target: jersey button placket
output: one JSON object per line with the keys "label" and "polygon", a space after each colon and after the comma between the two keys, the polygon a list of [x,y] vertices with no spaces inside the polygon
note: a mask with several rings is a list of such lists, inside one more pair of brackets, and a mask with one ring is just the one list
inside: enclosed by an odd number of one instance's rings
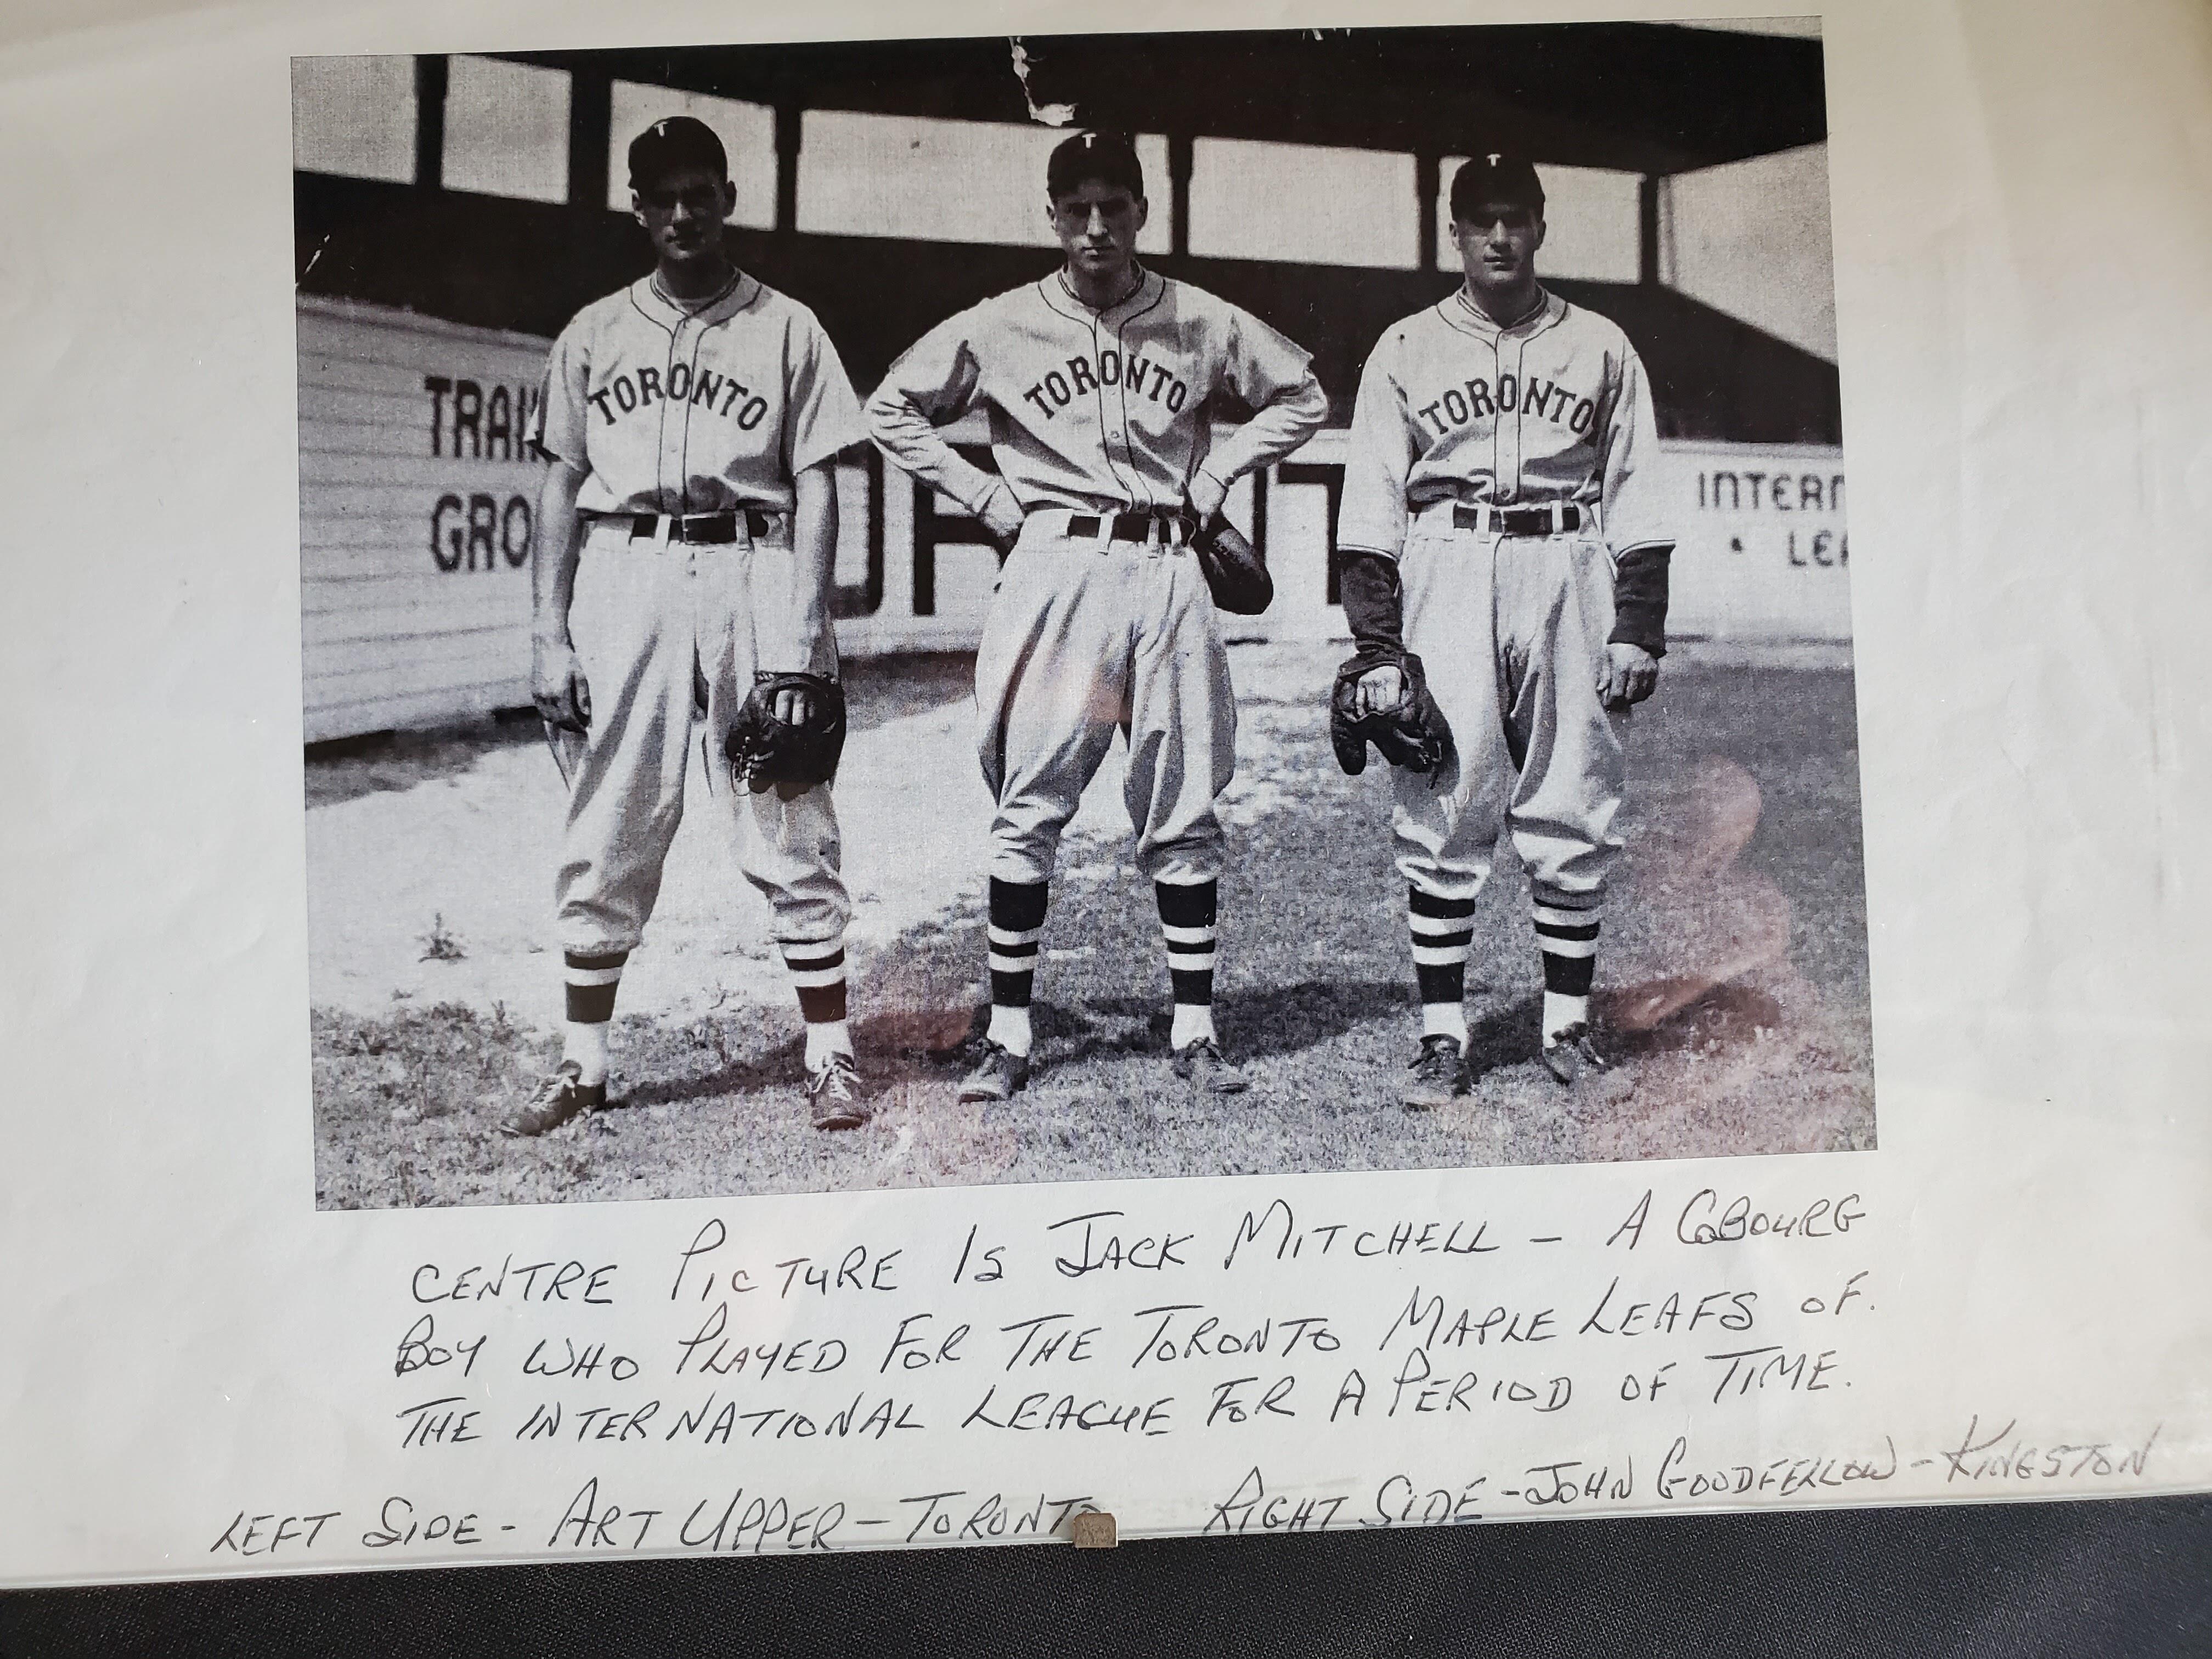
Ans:
{"label": "jersey button placket", "polygon": [[[700,693],[717,665],[709,660],[714,624],[711,612],[719,596],[704,581],[702,544],[684,541],[684,587],[690,635],[690,659],[695,703],[701,701]],[[684,469],[684,422],[677,421],[672,440],[668,422],[664,417],[664,466],[669,465],[668,449],[674,445],[673,467],[679,493],[678,509],[688,514],[691,508],[690,481]],[[668,367],[664,377],[664,399],[667,379],[684,351],[685,332],[697,320],[688,314],[680,319],[672,336]],[[707,764],[712,772],[712,750]]]}
{"label": "jersey button placket", "polygon": [[685,333],[696,319],[688,315],[680,318],[671,335],[670,348],[662,378],[661,473],[664,481],[673,476],[677,483],[678,500],[672,510],[682,514],[690,512],[689,480],[684,470],[684,429],[682,421],[670,422],[667,391],[676,363],[684,358]]}
{"label": "jersey button placket", "polygon": [[[1119,429],[1122,464],[1134,471],[1134,454],[1129,438],[1127,386],[1127,358],[1126,342],[1117,332],[1117,360],[1121,364],[1115,384],[1115,405],[1119,410]],[[1094,360],[1103,359],[1103,343],[1099,337],[1099,323],[1093,321]],[[1102,418],[1105,416],[1103,399],[1101,408]],[[1109,434],[1102,432],[1102,441]]]}
{"label": "jersey button placket", "polygon": [[1496,349],[1500,386],[1510,374],[1515,388],[1514,406],[1510,415],[1501,407],[1498,415],[1497,496],[1501,504],[1516,501],[1521,459],[1520,407],[1522,391],[1523,340],[1500,331]]}

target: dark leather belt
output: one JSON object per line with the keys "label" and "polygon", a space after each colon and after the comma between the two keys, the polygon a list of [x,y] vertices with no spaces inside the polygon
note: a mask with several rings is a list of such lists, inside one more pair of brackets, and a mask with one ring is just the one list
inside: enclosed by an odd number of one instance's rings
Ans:
{"label": "dark leather belt", "polygon": [[617,523],[628,521],[630,539],[660,539],[662,525],[666,525],[665,540],[687,544],[724,544],[737,542],[741,521],[749,538],[761,540],[770,535],[776,515],[757,509],[746,508],[704,514],[665,515],[647,514],[614,514],[600,515],[604,520]]}
{"label": "dark leather belt", "polygon": [[[1555,519],[1553,505],[1519,507],[1482,507],[1462,504],[1454,505],[1452,516],[1455,529],[1519,537],[1539,537],[1577,531],[1583,521],[1580,507],[1572,503],[1559,504]],[[1486,511],[1489,518],[1486,530],[1483,520]]]}
{"label": "dark leather belt", "polygon": [[1168,516],[1133,511],[1113,514],[1109,525],[1104,515],[1070,514],[1064,533],[1073,538],[1102,538],[1142,543],[1151,540],[1155,522],[1167,527],[1167,533],[1172,538],[1174,520]]}

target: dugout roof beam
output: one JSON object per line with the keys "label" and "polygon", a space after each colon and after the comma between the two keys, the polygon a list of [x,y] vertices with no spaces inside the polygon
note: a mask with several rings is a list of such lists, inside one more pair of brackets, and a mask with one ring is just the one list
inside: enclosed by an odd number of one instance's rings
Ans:
{"label": "dugout roof beam", "polygon": [[1776,152],[1826,137],[1820,41],[1642,23],[1022,38],[1030,64],[1026,100],[1006,38],[498,54],[513,59],[593,72],[776,106],[967,119],[1030,120],[1028,101],[1073,104],[1083,125],[1122,130],[1437,154],[1513,146],[1537,161],[1659,176]]}

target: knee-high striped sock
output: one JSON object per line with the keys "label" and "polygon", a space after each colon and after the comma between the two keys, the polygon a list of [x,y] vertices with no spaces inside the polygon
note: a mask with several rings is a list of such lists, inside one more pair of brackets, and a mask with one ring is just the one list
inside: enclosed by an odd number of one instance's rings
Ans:
{"label": "knee-high striped sock", "polygon": [[1476,901],[1442,898],[1409,886],[1408,916],[1411,945],[1422,1007],[1423,1036],[1449,1036],[1465,1046],[1468,1037],[1464,1006],[1466,965],[1471,951],[1472,921]]}
{"label": "knee-high striped sock", "polygon": [[1156,897],[1169,965],[1172,1001],[1171,1047],[1178,1049],[1200,1040],[1218,1041],[1212,1018],[1213,973],[1217,951],[1218,882],[1210,880],[1194,884],[1155,883]]}
{"label": "knee-high striped sock", "polygon": [[1545,981],[1543,1035],[1547,1042],[1572,1025],[1587,1023],[1602,907],[1602,894],[1572,895],[1541,888],[1533,895],[1532,916],[1541,954]]}
{"label": "knee-high striped sock", "polygon": [[848,1022],[848,1000],[845,953],[841,935],[825,941],[779,941],[779,947],[798,999],[805,1032],[805,1062],[810,1070],[819,1066],[833,1053],[853,1053]]}
{"label": "knee-high striped sock", "polygon": [[604,1084],[608,1072],[609,1029],[628,951],[592,954],[564,952],[565,1024],[562,1059],[577,1064],[583,1085]]}
{"label": "knee-high striped sock", "polygon": [[989,883],[988,928],[992,1006],[989,1038],[1018,1055],[1028,1055],[1032,1043],[1030,1009],[1036,965],[1048,897],[1048,884],[1010,882],[994,877]]}

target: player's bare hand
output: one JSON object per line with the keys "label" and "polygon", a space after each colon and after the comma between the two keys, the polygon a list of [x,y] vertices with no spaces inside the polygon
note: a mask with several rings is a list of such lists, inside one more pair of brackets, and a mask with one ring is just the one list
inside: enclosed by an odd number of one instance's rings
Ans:
{"label": "player's bare hand", "polygon": [[1023,528],[1024,514],[1011,490],[1002,487],[995,491],[983,510],[981,520],[985,528],[1001,548],[1011,548],[1018,538]]}
{"label": "player's bare hand", "polygon": [[805,690],[799,688],[787,688],[779,691],[775,700],[773,712],[775,719],[785,725],[803,726],[811,724],[813,713],[813,698]]}
{"label": "player's bare hand", "polygon": [[572,645],[538,637],[533,641],[531,686],[533,702],[543,720],[556,728],[580,731],[587,729],[592,712],[587,679]]}
{"label": "player's bare hand", "polygon": [[1401,706],[1406,696],[1406,681],[1402,671],[1395,665],[1385,665],[1370,670],[1358,681],[1354,694],[1355,713],[1361,718],[1396,709]]}
{"label": "player's bare hand", "polygon": [[1207,525],[1222,507],[1226,496],[1226,489],[1203,471],[1193,475],[1187,486],[1186,498],[1190,510],[1200,526]]}
{"label": "player's bare hand", "polygon": [[1605,659],[1597,678],[1597,689],[1605,708],[1613,710],[1623,710],[1649,697],[1655,688],[1659,667],[1656,658],[1638,646],[1613,641],[1606,647]]}

